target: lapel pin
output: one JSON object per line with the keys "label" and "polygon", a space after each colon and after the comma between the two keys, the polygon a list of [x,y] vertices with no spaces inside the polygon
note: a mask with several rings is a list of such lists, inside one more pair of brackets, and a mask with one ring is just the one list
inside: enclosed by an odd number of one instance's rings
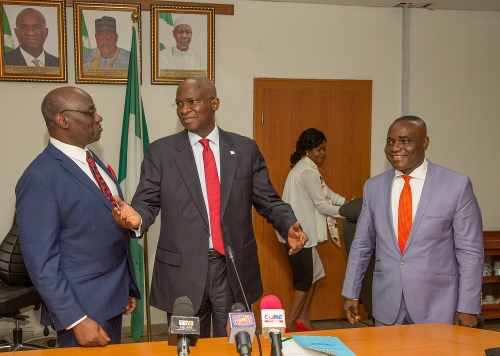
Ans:
{"label": "lapel pin", "polygon": [[231,156],[232,155],[235,155],[235,152],[234,151],[230,151]]}

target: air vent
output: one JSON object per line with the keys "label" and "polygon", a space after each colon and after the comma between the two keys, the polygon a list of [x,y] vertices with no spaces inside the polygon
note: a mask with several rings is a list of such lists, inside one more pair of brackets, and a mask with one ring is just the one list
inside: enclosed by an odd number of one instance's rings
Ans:
{"label": "air vent", "polygon": [[424,8],[433,9],[430,7],[434,4],[430,3],[404,3],[404,2],[396,5],[393,7],[399,7],[418,8]]}

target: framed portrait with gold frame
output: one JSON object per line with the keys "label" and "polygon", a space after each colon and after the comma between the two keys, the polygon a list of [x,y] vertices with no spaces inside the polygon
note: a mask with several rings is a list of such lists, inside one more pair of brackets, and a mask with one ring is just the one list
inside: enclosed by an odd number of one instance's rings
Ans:
{"label": "framed portrait with gold frame", "polygon": [[31,1],[9,0],[0,0],[0,5],[2,13],[2,25],[0,37],[0,80],[40,82],[67,82],[66,37],[65,5],[64,0],[43,0]]}
{"label": "framed portrait with gold frame", "polygon": [[[140,17],[141,4],[128,4],[80,2],[73,1],[75,45],[75,82],[80,83],[86,83],[127,84],[128,68],[132,38],[132,15]],[[138,27],[138,44],[139,58],[141,55],[141,28],[139,20]]]}
{"label": "framed portrait with gold frame", "polygon": [[151,58],[152,84],[178,84],[190,76],[204,76],[214,81],[215,69],[214,15],[215,7],[179,6],[151,5]]}

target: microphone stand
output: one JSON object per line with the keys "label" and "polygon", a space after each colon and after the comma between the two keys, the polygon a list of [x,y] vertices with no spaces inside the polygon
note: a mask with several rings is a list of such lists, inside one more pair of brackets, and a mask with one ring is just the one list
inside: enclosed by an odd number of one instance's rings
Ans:
{"label": "microphone stand", "polygon": [[[232,263],[240,287],[244,298],[247,309],[250,313],[251,310],[247,300],[246,295],[243,288],[236,266],[234,259],[233,251],[231,247],[229,246],[230,245],[226,246],[227,253]],[[255,335],[258,343],[259,351],[259,355],[262,356],[262,348],[258,331],[256,328]]]}

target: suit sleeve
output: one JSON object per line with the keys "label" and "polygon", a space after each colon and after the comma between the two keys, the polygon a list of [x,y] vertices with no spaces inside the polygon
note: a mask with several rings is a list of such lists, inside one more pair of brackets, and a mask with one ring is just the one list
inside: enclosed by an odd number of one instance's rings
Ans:
{"label": "suit sleeve", "polygon": [[142,219],[141,233],[147,232],[149,228],[154,222],[160,210],[161,202],[160,188],[161,184],[161,177],[160,156],[156,149],[157,146],[150,145],[147,150],[143,161],[141,165],[141,172],[140,181],[131,203],[135,210],[138,212]]}
{"label": "suit sleeve", "polygon": [[16,211],[22,252],[26,266],[32,281],[48,309],[56,330],[62,330],[80,319],[86,314],[80,304],[68,281],[60,268],[60,214],[57,200],[49,184],[34,174],[25,174],[20,180],[16,188]]}
{"label": "suit sleeve", "polygon": [[459,268],[459,285],[457,311],[470,314],[479,314],[481,310],[480,306],[482,283],[482,274],[484,259],[484,254],[482,220],[480,209],[473,191],[472,185],[468,177],[461,190],[456,211],[453,218],[453,226],[455,245],[455,253]]}
{"label": "suit sleeve", "polygon": [[286,203],[282,200],[272,184],[269,177],[269,173],[263,156],[254,140],[253,142],[253,204],[257,212],[266,219],[281,236],[286,240],[288,236],[288,230],[297,220],[290,205]]}

